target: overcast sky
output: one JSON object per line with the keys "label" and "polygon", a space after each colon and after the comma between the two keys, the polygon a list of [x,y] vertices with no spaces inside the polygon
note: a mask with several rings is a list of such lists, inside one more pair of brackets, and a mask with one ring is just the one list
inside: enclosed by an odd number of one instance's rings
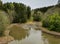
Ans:
{"label": "overcast sky", "polygon": [[19,3],[20,2],[26,4],[28,7],[28,5],[33,9],[43,7],[53,5],[57,4],[58,0],[1,0],[4,2],[2,3],[11,2],[18,2]]}

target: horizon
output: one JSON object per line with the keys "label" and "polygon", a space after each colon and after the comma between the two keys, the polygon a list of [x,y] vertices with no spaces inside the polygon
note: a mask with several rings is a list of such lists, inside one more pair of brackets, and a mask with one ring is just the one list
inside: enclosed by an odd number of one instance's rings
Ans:
{"label": "horizon", "polygon": [[3,3],[12,2],[22,3],[26,5],[31,7],[31,9],[39,8],[46,7],[50,6],[55,5],[58,3],[58,0],[48,0],[50,1],[46,0],[17,0],[19,1],[15,0],[2,0]]}

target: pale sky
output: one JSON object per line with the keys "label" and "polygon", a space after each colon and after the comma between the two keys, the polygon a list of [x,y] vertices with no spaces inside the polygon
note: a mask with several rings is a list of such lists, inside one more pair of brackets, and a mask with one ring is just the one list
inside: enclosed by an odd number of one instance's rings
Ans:
{"label": "pale sky", "polygon": [[31,7],[32,9],[39,8],[47,6],[53,5],[57,4],[58,0],[1,0],[4,2],[2,3],[11,2],[15,2],[22,3],[26,4],[26,5]]}

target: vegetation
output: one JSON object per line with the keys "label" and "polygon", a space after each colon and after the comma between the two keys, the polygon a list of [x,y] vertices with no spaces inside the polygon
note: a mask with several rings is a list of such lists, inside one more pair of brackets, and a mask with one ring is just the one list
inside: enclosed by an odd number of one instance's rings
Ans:
{"label": "vegetation", "polygon": [[[6,26],[8,26],[9,24],[12,24],[12,23],[24,23],[28,21],[31,19],[32,21],[42,21],[43,18],[44,17],[44,20],[43,20],[43,26],[49,28],[49,30],[57,31],[60,32],[60,29],[59,26],[60,26],[60,18],[59,17],[60,17],[60,15],[59,15],[60,14],[59,12],[60,12],[60,7],[59,4],[54,6],[50,6],[50,7],[37,8],[32,11],[31,11],[31,7],[30,6],[27,6],[24,4],[23,3],[16,3],[16,2],[13,2],[13,3],[11,2],[9,3],[8,2],[3,4],[2,1],[0,0],[0,9],[1,11],[0,11],[0,33],[3,33],[2,31],[4,31],[6,29]],[[56,10],[54,10],[55,12],[57,11],[58,13],[54,14],[52,13],[51,16],[50,13],[49,14],[47,14],[47,16],[45,14],[50,8],[52,8],[52,7],[56,7],[56,8],[59,7],[59,9]],[[53,9],[51,11],[53,11]],[[57,10],[59,10],[58,12]],[[44,16],[46,16],[45,18]],[[47,16],[49,16],[47,17]],[[59,14],[58,14],[59,13]],[[58,25],[58,26],[57,26]],[[2,27],[3,26],[3,27]],[[1,35],[1,34],[0,35]]]}
{"label": "vegetation", "polygon": [[47,7],[37,8],[33,10],[37,12],[38,11],[40,11],[44,13],[49,9],[53,7],[54,7],[54,5],[52,6]]}
{"label": "vegetation", "polygon": [[50,30],[60,32],[60,15],[59,14],[55,12],[54,14],[50,15],[43,20],[43,26],[48,28]]}
{"label": "vegetation", "polygon": [[25,5],[22,3],[14,3],[16,2],[10,3],[12,2],[8,3],[8,2],[3,4],[1,0],[0,3],[1,3],[0,6],[1,6],[0,9],[6,12],[6,14],[7,12],[10,19],[11,23],[13,22],[14,23],[23,23],[27,22],[28,18],[29,20],[31,16],[31,8],[30,7]]}
{"label": "vegetation", "polygon": [[38,13],[34,13],[33,16],[33,21],[41,21],[41,16],[40,12],[36,12]]}
{"label": "vegetation", "polygon": [[31,17],[31,9],[28,5],[27,10],[27,18],[30,19]]}
{"label": "vegetation", "polygon": [[1,36],[5,35],[3,33],[8,25],[10,24],[9,18],[8,17],[4,11],[0,11],[0,36]]}
{"label": "vegetation", "polygon": [[13,3],[15,8],[14,8],[17,14],[14,19],[13,23],[20,23],[18,22],[23,23],[27,21],[27,13],[26,15],[27,10],[25,5],[21,3]]}

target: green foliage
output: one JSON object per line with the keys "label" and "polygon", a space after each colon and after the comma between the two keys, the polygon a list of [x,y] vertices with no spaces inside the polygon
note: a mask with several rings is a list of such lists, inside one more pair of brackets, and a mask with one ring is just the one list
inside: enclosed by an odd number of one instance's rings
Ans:
{"label": "green foliage", "polygon": [[14,8],[14,7],[13,3],[5,3],[3,6],[4,10],[9,10],[7,9],[13,10]]}
{"label": "green foliage", "polygon": [[40,13],[37,12],[37,13],[33,15],[33,20],[36,21],[41,21],[41,17]]}
{"label": "green foliage", "polygon": [[11,3],[6,2],[8,3],[4,3],[3,5],[3,9],[7,14],[8,12],[9,19],[10,17],[10,22],[17,23],[22,23],[27,22],[27,21],[31,16],[31,8],[26,6],[27,5],[25,5],[21,3],[17,3],[13,2],[14,3],[9,2]]}
{"label": "green foliage", "polygon": [[50,30],[60,32],[60,15],[57,13],[53,13],[55,14],[50,15],[43,20],[43,26],[48,28]]}
{"label": "green foliage", "polygon": [[11,23],[12,23],[14,19],[17,14],[14,10],[8,10],[7,13],[9,14],[7,14],[9,17]]}
{"label": "green foliage", "polygon": [[20,23],[18,22],[23,23],[27,21],[27,16],[26,12],[27,10],[25,5],[21,3],[15,3],[14,1],[13,5],[14,3],[14,8],[17,14],[13,22],[16,23]]}
{"label": "green foliage", "polygon": [[31,9],[28,5],[27,10],[27,18],[30,19],[31,15]]}
{"label": "green foliage", "polygon": [[4,31],[6,28],[10,23],[9,19],[7,15],[4,11],[0,11],[0,36],[2,36]]}
{"label": "green foliage", "polygon": [[3,9],[3,5],[1,0],[0,1],[0,9]]}
{"label": "green foliage", "polygon": [[49,9],[55,6],[48,6],[50,7],[46,7],[38,8],[34,9],[35,12],[40,11],[43,13],[44,13]]}

